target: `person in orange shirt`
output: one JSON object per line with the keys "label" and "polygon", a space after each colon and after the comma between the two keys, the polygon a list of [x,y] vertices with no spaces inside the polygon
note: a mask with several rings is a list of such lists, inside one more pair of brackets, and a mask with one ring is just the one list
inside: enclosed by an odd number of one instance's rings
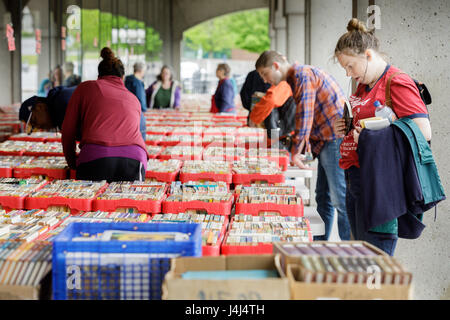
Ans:
{"label": "person in orange shirt", "polygon": [[287,99],[293,95],[292,90],[288,83],[285,81],[281,81],[279,84],[271,86],[266,93],[259,102],[255,104],[251,111],[250,115],[250,119],[253,124],[257,125],[263,122],[270,114],[274,108],[281,107],[287,100]]}
{"label": "person in orange shirt", "polygon": [[[253,106],[249,115],[249,126],[262,127],[267,130],[267,147],[273,147],[290,150],[290,145],[285,139],[293,135],[294,131],[288,128],[294,129],[294,119],[289,116],[289,104],[294,104],[292,89],[286,81],[283,81],[278,84],[271,86],[267,91],[265,95]],[[278,109],[274,111],[275,107]]]}

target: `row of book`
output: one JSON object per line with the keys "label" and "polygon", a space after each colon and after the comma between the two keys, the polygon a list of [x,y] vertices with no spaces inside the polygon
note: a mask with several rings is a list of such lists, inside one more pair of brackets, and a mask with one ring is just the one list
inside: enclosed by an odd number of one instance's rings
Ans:
{"label": "row of book", "polygon": [[[233,172],[243,174],[261,173],[262,174],[283,174],[278,168],[276,161],[271,161],[264,159],[249,159],[251,158],[233,162],[217,160],[186,160],[184,161],[177,159],[162,160],[158,159],[149,159],[147,165],[147,171],[154,172],[170,172],[179,171],[182,173],[195,173],[232,174]],[[0,156],[0,168],[7,168],[24,169],[33,168],[56,169],[63,170],[68,168],[65,158],[61,156],[56,156],[52,157],[44,156],[35,157],[31,156]],[[150,145],[149,148],[159,148]]]}
{"label": "row of book", "polygon": [[311,241],[311,232],[308,219],[301,217],[287,217],[277,216],[263,217],[255,216],[235,215],[231,222],[227,238],[225,243],[228,245],[251,245],[264,243],[285,242],[307,242]]}
{"label": "row of book", "polygon": [[45,275],[52,269],[52,247],[51,243],[44,241],[29,242],[7,241],[0,241],[0,285],[37,286]]}
{"label": "row of book", "polygon": [[343,257],[333,256],[310,256],[302,255],[300,258],[299,278],[306,283],[334,283],[357,284],[376,283],[378,277],[378,283],[386,285],[410,285],[412,278],[411,273],[405,271],[403,267],[394,258],[387,256],[358,257],[352,256]]}

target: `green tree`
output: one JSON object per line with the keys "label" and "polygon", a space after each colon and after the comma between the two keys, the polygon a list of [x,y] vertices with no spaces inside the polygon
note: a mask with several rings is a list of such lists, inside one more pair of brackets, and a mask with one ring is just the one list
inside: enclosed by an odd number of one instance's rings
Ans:
{"label": "green tree", "polygon": [[150,27],[146,27],[146,44],[145,42],[146,58],[149,60],[160,60],[160,54],[162,49],[162,45],[163,43],[160,37],[159,33],[152,28]]}
{"label": "green tree", "polygon": [[[100,11],[97,9],[92,10],[86,9],[82,9],[81,12],[82,41],[83,51],[88,52],[98,51],[99,42],[99,31],[100,33],[99,25]],[[98,39],[97,40],[97,47],[94,47],[94,38]]]}
{"label": "green tree", "polygon": [[235,35],[235,47],[256,53],[260,53],[270,48],[270,40],[268,32],[269,27],[268,24],[268,10],[264,9],[260,10],[256,10],[240,12],[229,16],[231,21],[229,27],[230,32]]}
{"label": "green tree", "polygon": [[268,33],[268,9],[253,10],[240,12],[223,16],[204,22],[185,31],[184,35],[184,39],[187,46],[194,50],[203,49],[211,57],[214,52],[225,52],[233,48],[238,48],[257,53],[259,53],[270,48],[270,39]]}

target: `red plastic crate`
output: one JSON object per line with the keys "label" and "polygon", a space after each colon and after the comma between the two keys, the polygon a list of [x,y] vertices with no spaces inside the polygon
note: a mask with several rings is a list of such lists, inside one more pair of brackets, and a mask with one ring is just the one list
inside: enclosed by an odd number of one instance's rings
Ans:
{"label": "red plastic crate", "polygon": [[[221,249],[221,255],[228,255],[251,254],[273,254],[273,244],[269,243],[250,245],[226,245],[226,241],[229,235],[229,230],[223,240],[223,243]],[[308,232],[309,241],[312,242],[313,240],[312,234],[310,226],[309,220],[306,221]],[[234,221],[234,216],[230,222],[230,230],[232,224]]]}
{"label": "red plastic crate", "polygon": [[0,155],[9,156],[20,156],[24,155],[25,150],[15,151],[6,151],[0,150]]}
{"label": "red plastic crate", "polygon": [[[25,209],[26,205],[26,199],[28,195],[28,194],[21,197],[15,196],[0,196],[0,204],[5,210],[9,211],[12,209]],[[31,193],[40,189],[45,186],[48,182],[45,182],[39,187],[34,190],[30,190],[29,193]],[[30,209],[34,209],[36,208],[32,208]]]}
{"label": "red plastic crate", "polygon": [[218,239],[217,243],[214,245],[202,245],[202,256],[219,256],[221,252],[221,249],[222,243],[225,237],[227,228],[228,226],[228,217],[225,217],[225,220]]}
{"label": "red plastic crate", "polygon": [[245,157],[246,156],[239,156],[223,154],[224,155],[217,156],[207,155],[203,155],[203,160],[210,161],[225,161],[229,162],[238,161]]}
{"label": "red plastic crate", "polygon": [[150,145],[155,146],[160,145],[158,144],[162,141],[160,141],[146,140],[145,143],[146,145]]}
{"label": "red plastic crate", "polygon": [[41,175],[49,177],[49,178],[62,180],[67,179],[68,175],[68,169],[64,169],[38,168],[39,167],[33,168],[21,168],[17,167],[13,169],[13,174],[15,178],[29,178],[32,176],[37,175]]}
{"label": "red plastic crate", "polygon": [[156,157],[157,159],[166,160],[172,159],[185,160],[201,160],[202,158],[202,154],[190,155],[165,155],[161,154]]}
{"label": "red plastic crate", "polygon": [[162,201],[162,213],[183,213],[189,210],[204,210],[209,214],[226,215],[230,215],[233,202],[233,196],[231,195],[228,201],[224,202],[211,203],[205,202],[198,200],[189,201],[185,202],[167,201]]}
{"label": "red plastic crate", "polygon": [[11,136],[7,139],[9,140],[16,141],[21,141],[38,142],[45,142],[46,140],[46,138],[42,137],[30,137],[32,136],[18,137]]}
{"label": "red plastic crate", "polygon": [[154,179],[157,181],[169,183],[176,181],[178,175],[181,167],[181,164],[180,166],[176,171],[170,172],[164,172],[146,171],[145,179],[146,178],[150,179]]}
{"label": "red plastic crate", "polygon": [[0,168],[0,177],[8,178],[13,177],[13,168]]}
{"label": "red plastic crate", "polygon": [[25,209],[37,209],[35,208],[43,209],[47,209],[52,206],[62,206],[71,208],[72,213],[76,213],[80,211],[92,211],[92,203],[94,199],[74,199],[62,197],[40,198],[42,197],[26,197],[25,202]]}
{"label": "red plastic crate", "polygon": [[111,212],[115,211],[120,208],[135,208],[141,213],[156,214],[161,213],[161,204],[165,197],[164,195],[163,199],[154,201],[150,200],[145,200],[123,199],[112,200],[102,199],[97,199],[93,200],[92,205],[92,211],[96,211],[98,210],[102,211]]}
{"label": "red plastic crate", "polygon": [[26,196],[21,197],[11,196],[0,196],[0,204],[5,210],[10,211],[13,209],[24,209],[25,207],[25,202]]}
{"label": "red plastic crate", "polygon": [[273,252],[273,245],[270,243],[265,244],[245,245],[227,245],[225,244],[228,236],[228,232],[225,238],[224,237],[223,243],[221,247],[221,254],[224,255],[228,255],[251,254],[272,254]]}
{"label": "red plastic crate", "polygon": [[38,152],[26,151],[26,149],[23,153],[24,156],[30,156],[41,157],[39,156],[48,157],[55,157],[53,156],[59,157],[63,157],[64,155],[64,153],[62,152]]}
{"label": "red plastic crate", "polygon": [[265,159],[278,163],[279,167],[284,171],[286,171],[289,165],[289,154],[283,150],[280,150],[280,154],[278,156],[272,155],[263,156],[259,155],[254,156],[254,157],[249,155],[249,151],[247,151],[247,156],[248,158]]}
{"label": "red plastic crate", "polygon": [[159,144],[157,145],[166,146],[202,146],[202,142],[200,141],[159,141]]}
{"label": "red plastic crate", "polygon": [[233,174],[233,184],[238,184],[249,185],[255,182],[264,181],[262,182],[273,183],[284,183],[285,181],[285,175],[283,174],[274,174],[270,175],[266,174]]}
{"label": "red plastic crate", "polygon": [[290,205],[286,204],[264,203],[238,203],[236,200],[235,209],[235,214],[244,214],[256,216],[262,211],[269,212],[278,212],[282,216],[290,216],[303,217],[304,213],[304,208],[302,199],[300,198],[302,204]]}
{"label": "red plastic crate", "polygon": [[[157,159],[164,150],[164,147],[162,147],[162,148],[158,153],[152,154],[148,154],[148,157],[150,159]],[[147,152],[148,153],[148,149]]]}
{"label": "red plastic crate", "polygon": [[29,196],[25,198],[25,209],[47,209],[52,206],[61,206],[68,207],[71,211],[72,214],[78,213],[80,211],[92,211],[92,203],[95,198],[106,189],[108,184],[106,184],[100,188],[93,198],[85,199],[68,198],[59,196],[51,197],[43,198],[45,197],[29,197]]}
{"label": "red plastic crate", "polygon": [[199,136],[200,139],[203,135],[203,132],[185,131],[175,131],[173,132],[169,132],[168,135],[174,135],[178,136],[183,135],[195,136]]}
{"label": "red plastic crate", "polygon": [[235,147],[235,143],[233,142],[222,142],[216,141],[210,142],[206,141],[202,141],[202,145],[204,148],[211,147],[220,147],[224,148],[228,147],[229,148],[233,148]]}
{"label": "red plastic crate", "polygon": [[158,127],[156,124],[155,127],[151,129],[146,131],[147,134],[163,135],[167,135],[168,133],[167,131],[159,130],[158,132]]}
{"label": "red plastic crate", "polygon": [[212,181],[217,182],[222,181],[228,183],[226,184],[231,184],[232,182],[232,173],[226,174],[220,174],[208,172],[204,173],[188,173],[180,172],[180,175],[179,180],[183,183],[191,181]]}

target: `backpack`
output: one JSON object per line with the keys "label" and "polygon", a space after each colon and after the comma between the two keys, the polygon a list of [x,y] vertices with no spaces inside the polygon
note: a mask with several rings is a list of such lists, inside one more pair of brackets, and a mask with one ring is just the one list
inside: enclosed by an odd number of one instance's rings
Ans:
{"label": "backpack", "polygon": [[267,131],[268,137],[270,139],[272,139],[272,129],[278,129],[278,137],[280,140],[280,148],[285,149],[290,151],[291,145],[291,137],[295,130],[295,122],[296,104],[294,99],[291,95],[282,106],[278,108],[274,108],[271,113],[264,121],[264,125]]}

